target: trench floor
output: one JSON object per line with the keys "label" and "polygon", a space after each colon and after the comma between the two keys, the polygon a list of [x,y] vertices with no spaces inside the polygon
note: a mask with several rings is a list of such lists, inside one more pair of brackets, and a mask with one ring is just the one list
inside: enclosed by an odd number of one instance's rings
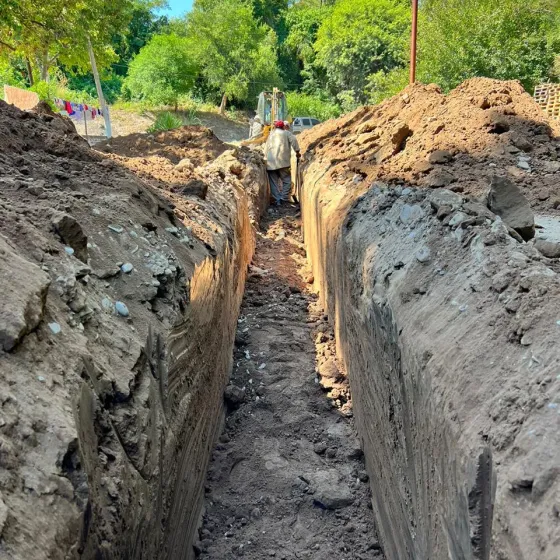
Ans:
{"label": "trench floor", "polygon": [[[354,431],[347,385],[342,372],[335,365],[333,336],[327,321],[306,281],[305,257],[297,208],[287,208],[268,216],[263,222],[238,324],[231,385],[226,392],[228,411],[224,430],[214,450],[207,478],[203,520],[195,550],[199,558],[221,560],[243,557],[250,559],[382,559],[383,555],[376,537],[368,481],[358,440]],[[321,377],[317,372],[319,367],[326,376]]]}

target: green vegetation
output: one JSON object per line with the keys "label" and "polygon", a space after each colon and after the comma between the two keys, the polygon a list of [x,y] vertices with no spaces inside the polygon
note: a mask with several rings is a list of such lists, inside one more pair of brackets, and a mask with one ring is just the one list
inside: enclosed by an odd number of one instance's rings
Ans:
{"label": "green vegetation", "polygon": [[132,98],[145,100],[155,105],[173,105],[177,108],[179,96],[192,90],[198,70],[195,57],[191,54],[189,41],[185,38],[170,34],[168,35],[155,35],[131,62],[128,75],[123,86],[129,91]]}
{"label": "green vegetation", "polygon": [[180,117],[175,114],[166,111],[159,114],[153,124],[148,128],[147,132],[152,133],[166,131],[178,128],[183,126],[183,121]]}
{"label": "green vegetation", "polygon": [[435,81],[446,90],[454,87],[466,78],[474,76],[486,76],[502,79],[519,79],[530,92],[535,84],[550,75],[556,54],[560,53],[559,31],[560,17],[560,2],[556,0],[501,0],[497,2],[490,0],[426,0],[422,13],[421,25],[422,31],[420,72],[422,81]]}
{"label": "green vegetation", "polygon": [[225,110],[227,98],[242,102],[256,97],[260,91],[281,84],[277,56],[277,36],[273,30],[256,19],[251,4],[244,0],[200,0],[194,4],[193,10],[187,17],[186,35],[192,46],[192,53],[201,66],[201,77],[206,80],[209,87],[222,94],[222,110]]}
{"label": "green vegetation", "polygon": [[342,111],[339,105],[330,101],[322,99],[320,97],[308,94],[295,92],[288,92],[287,97],[288,106],[292,116],[307,116],[316,118],[323,121],[340,116]]}
{"label": "green vegetation", "polygon": [[[42,98],[61,97],[95,104],[96,91],[89,67],[88,37],[98,60],[105,95],[110,102],[132,109],[152,109],[165,106],[193,112],[220,103],[222,112],[237,117],[240,109],[255,109],[258,92],[276,87],[286,90],[292,115],[310,115],[324,121],[365,103],[377,103],[401,90],[407,84],[410,31],[410,0],[195,0],[193,10],[183,18],[170,20],[157,14],[155,8],[164,4],[163,0],[90,0],[52,0],[48,5],[27,0],[0,0],[0,82],[36,90]],[[420,2],[418,80],[437,83],[447,91],[468,77],[479,76],[520,80],[530,92],[537,82],[560,78],[560,0],[424,0]]]}

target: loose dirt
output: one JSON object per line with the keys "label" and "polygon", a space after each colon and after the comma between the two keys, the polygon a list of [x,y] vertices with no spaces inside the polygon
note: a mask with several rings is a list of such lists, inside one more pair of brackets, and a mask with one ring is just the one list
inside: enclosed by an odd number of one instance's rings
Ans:
{"label": "loose dirt", "polygon": [[[236,120],[211,112],[200,111],[195,115],[200,125],[211,129],[219,139],[225,142],[233,142],[242,140],[248,137],[249,124],[242,119]],[[141,113],[116,109],[111,109],[111,121],[113,137],[120,137],[146,133],[148,129],[155,121],[157,117],[157,112],[148,111]],[[104,121],[101,117],[87,123],[88,135],[91,143],[96,145],[104,141],[105,135]],[[84,123],[73,121],[79,134],[85,138],[86,134]],[[180,110],[178,116],[191,117]]]}
{"label": "loose dirt", "polygon": [[293,209],[265,220],[257,242],[257,249],[250,272],[238,327],[231,384],[226,391],[226,401],[230,410],[223,433],[213,455],[206,486],[206,509],[196,548],[201,558],[217,560],[235,558],[321,559],[330,558],[349,559],[384,558],[375,534],[368,483],[359,442],[354,432],[346,381],[335,360],[331,330],[325,316],[302,278],[308,276],[299,229],[300,219]]}
{"label": "loose dirt", "polygon": [[[255,243],[250,221],[259,219],[266,194],[263,158],[242,149],[222,154],[209,164],[177,174],[173,182],[165,180],[185,154],[196,161],[203,150],[185,148],[192,137],[188,130],[174,132],[179,155],[163,151],[161,173],[135,173],[132,158],[92,151],[68,120],[45,110],[27,114],[0,101],[0,469],[0,557],[18,560],[67,560],[71,558],[190,559],[210,446],[219,427],[236,323],[248,263]],[[201,145],[213,155],[225,150],[209,130],[195,129]]]}
{"label": "loose dirt", "polygon": [[374,107],[363,107],[334,121],[330,121],[302,134],[303,146],[315,157],[319,156],[326,162],[324,181],[356,183],[380,181],[395,185],[419,186],[425,188],[445,188],[468,195],[480,196],[486,193],[490,176],[498,174],[508,177],[521,189],[535,210],[559,214],[560,194],[558,190],[558,176],[560,165],[559,125],[550,120],[518,82],[503,82],[482,78],[467,80],[446,96],[437,86],[418,84],[407,88],[400,94]]}

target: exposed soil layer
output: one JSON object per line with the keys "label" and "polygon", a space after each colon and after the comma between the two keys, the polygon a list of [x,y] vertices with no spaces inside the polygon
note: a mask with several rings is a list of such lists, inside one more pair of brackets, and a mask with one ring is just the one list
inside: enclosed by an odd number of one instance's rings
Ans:
{"label": "exposed soil layer", "polygon": [[113,138],[105,142],[95,145],[95,149],[108,154],[116,163],[129,169],[138,176],[152,182],[160,183],[160,186],[169,191],[181,193],[188,183],[198,178],[195,169],[211,162],[228,149],[227,145],[220,141],[211,130],[201,126],[186,126],[175,130],[153,134],[135,134],[128,136]]}
{"label": "exposed soil layer", "polygon": [[[299,219],[292,209],[266,219],[258,239],[238,326],[231,384],[226,391],[226,400],[230,410],[219,442],[214,451],[207,480],[205,513],[196,548],[201,558],[223,560],[243,557],[258,560],[266,558],[291,559],[301,558],[321,560],[328,558],[363,559],[384,558],[374,531],[370,492],[361,449],[353,430],[351,405],[344,373],[339,370],[334,354],[332,332],[325,316],[306,287],[304,249],[300,240]],[[320,370],[325,374],[320,385]]]}
{"label": "exposed soil layer", "polygon": [[[335,329],[338,354],[349,376],[357,427],[362,441],[373,494],[373,507],[381,543],[388,559],[555,560],[560,557],[559,477],[560,423],[560,259],[544,256],[555,248],[524,239],[507,220],[533,220],[522,191],[535,208],[555,212],[549,200],[536,194],[547,189],[551,199],[557,175],[558,142],[532,100],[516,84],[473,79],[445,97],[433,86],[416,86],[375,108],[366,108],[302,134],[303,220],[306,247],[321,300]],[[499,197],[508,209],[503,220],[487,207],[486,194],[492,189],[489,205],[497,210]],[[534,227],[520,230],[530,239]],[[444,182],[431,180],[438,175],[446,177]]]}
{"label": "exposed soil layer", "polygon": [[453,191],[471,195],[485,194],[490,177],[496,173],[511,178],[521,189],[536,210],[555,212],[560,206],[558,180],[560,169],[560,143],[556,137],[558,124],[550,120],[518,82],[502,82],[481,78],[467,81],[447,95],[443,95],[436,85],[416,85],[405,89],[402,93],[374,107],[363,107],[338,119],[314,128],[303,135],[308,151],[321,158],[326,166],[325,179],[343,183],[380,181],[431,188],[445,187]]}
{"label": "exposed soil layer", "polygon": [[[139,176],[127,169],[126,159],[112,159],[90,149],[68,120],[40,110],[38,114],[24,113],[0,101],[0,292],[0,549],[0,557],[21,560],[85,558],[191,559],[208,458],[223,412],[223,393],[231,366],[231,352],[247,267],[255,244],[253,227],[267,202],[263,158],[245,150],[229,151],[189,175],[180,193],[162,177]],[[177,149],[154,142],[153,148],[171,169],[179,158],[190,154],[202,164],[226,149],[207,130],[177,131]],[[152,146],[148,140],[142,146],[149,153]]]}

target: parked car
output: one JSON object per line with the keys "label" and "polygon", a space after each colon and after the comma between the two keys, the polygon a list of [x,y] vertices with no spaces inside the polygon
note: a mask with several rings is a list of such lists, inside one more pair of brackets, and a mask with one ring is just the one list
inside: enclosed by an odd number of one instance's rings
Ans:
{"label": "parked car", "polygon": [[320,121],[314,118],[308,117],[294,117],[292,125],[292,131],[296,134],[308,129],[309,129],[318,124],[320,124]]}

